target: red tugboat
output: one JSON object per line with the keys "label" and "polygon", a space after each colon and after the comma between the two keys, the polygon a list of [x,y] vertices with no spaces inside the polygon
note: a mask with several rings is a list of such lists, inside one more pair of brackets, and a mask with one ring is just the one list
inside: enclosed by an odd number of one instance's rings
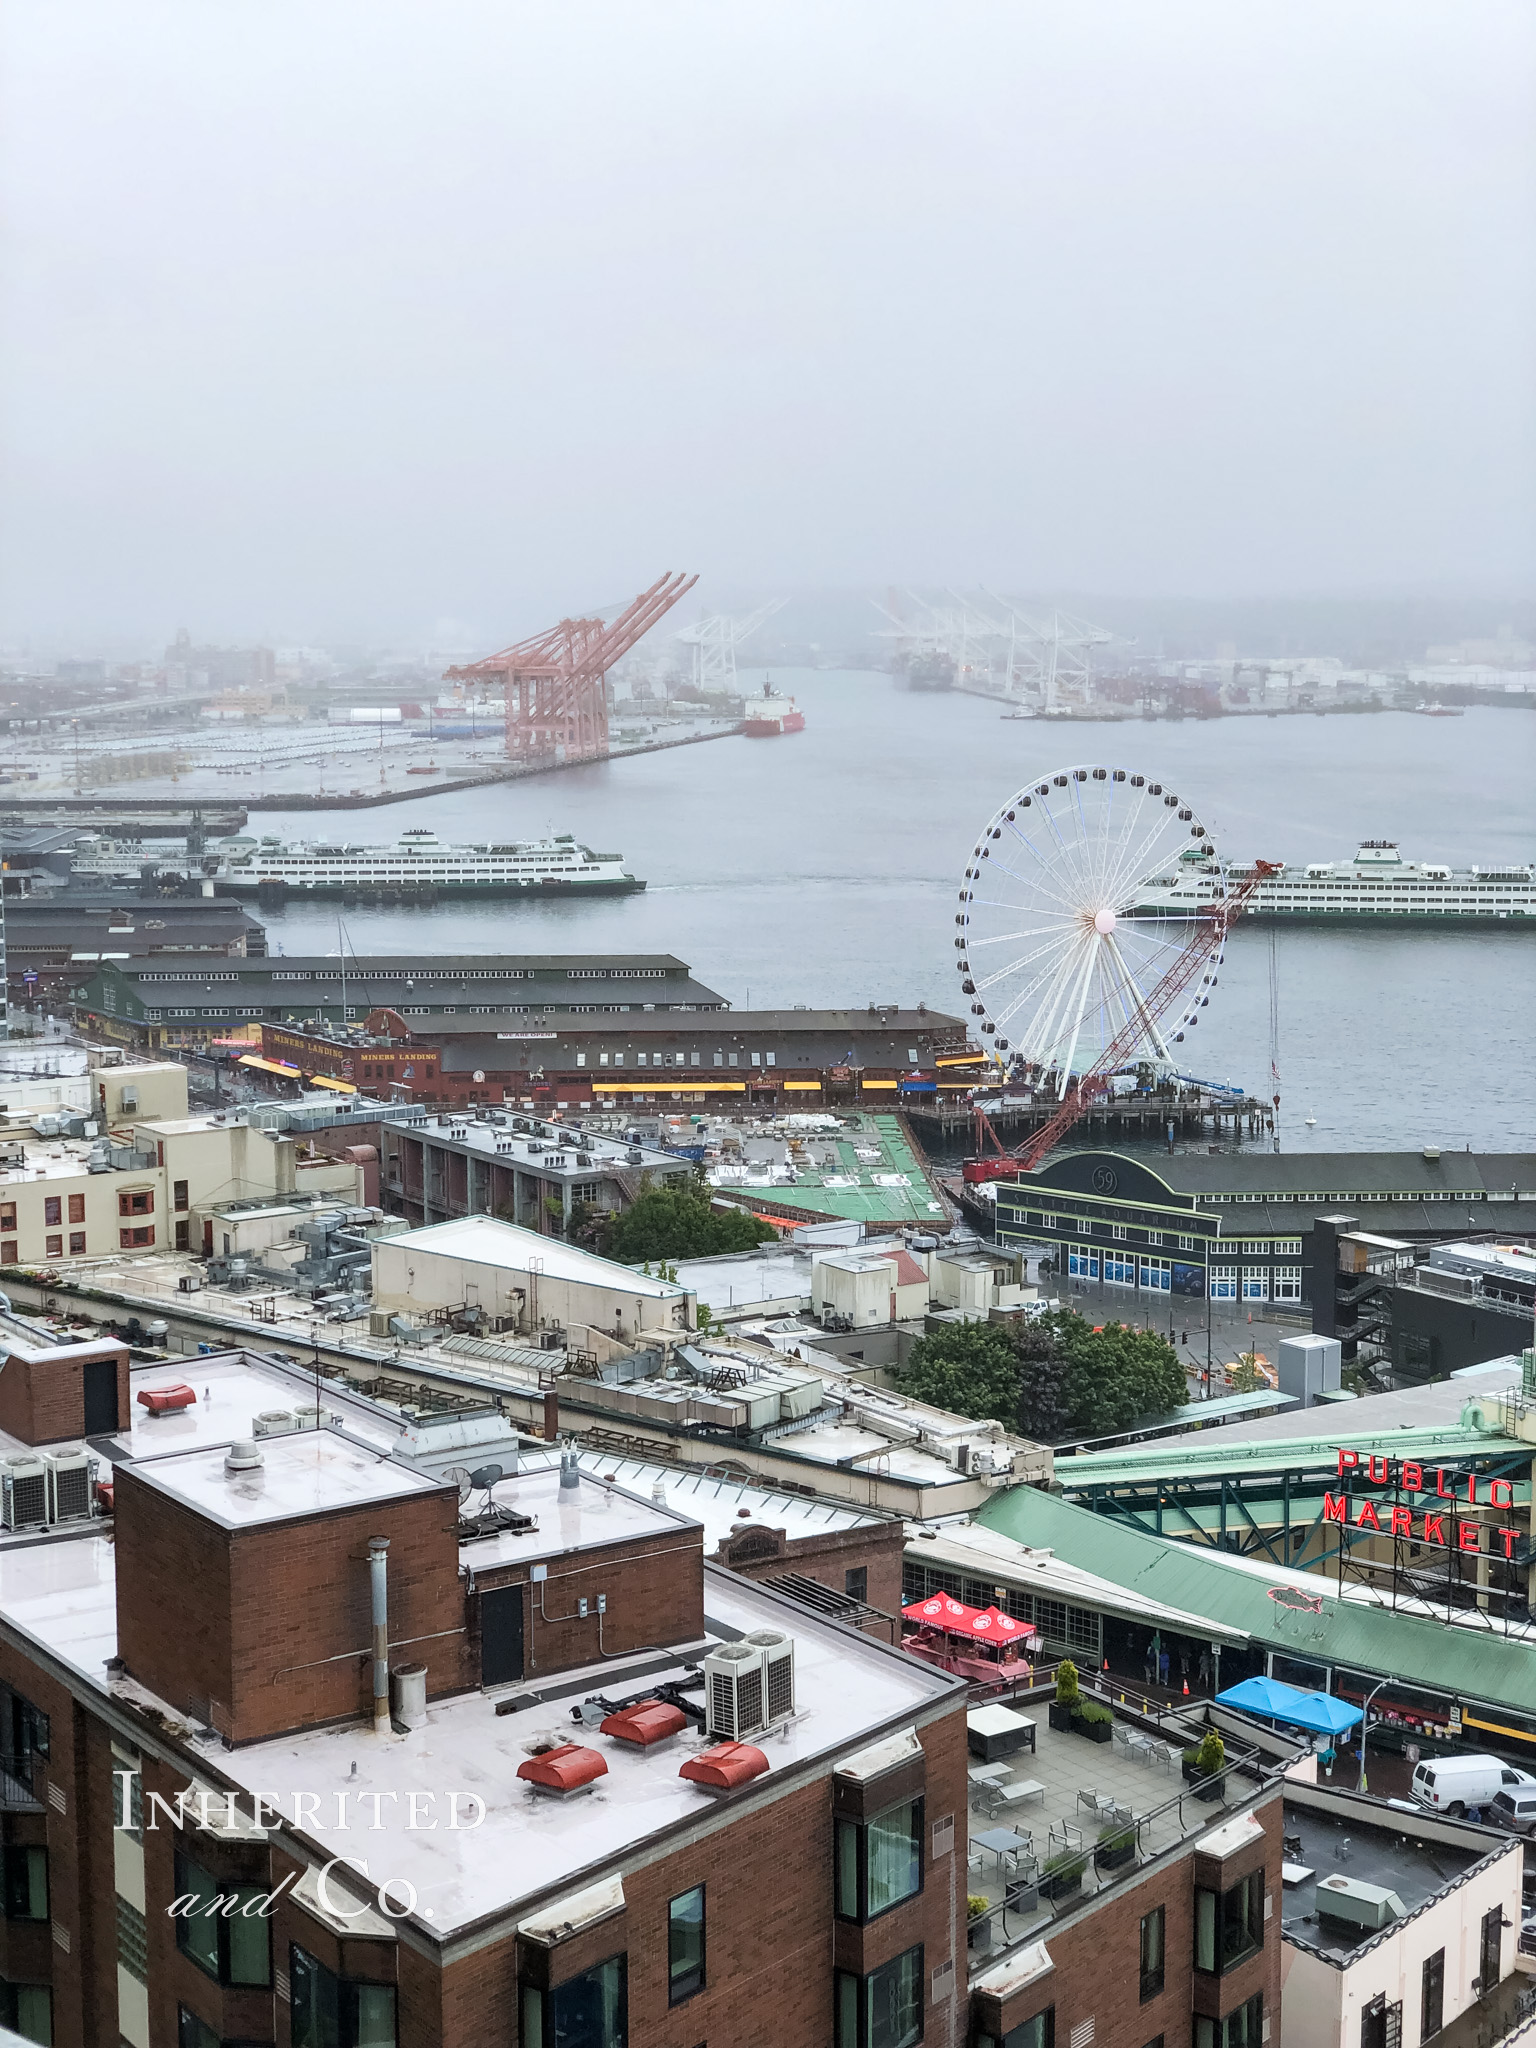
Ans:
{"label": "red tugboat", "polygon": [[967,1679],[988,1684],[1010,1679],[1029,1679],[1028,1652],[1039,1647],[1039,1635],[1034,1626],[1002,1613],[995,1605],[983,1610],[970,1608],[947,1594],[940,1593],[902,1608],[902,1617],[911,1627],[903,1633],[902,1648],[907,1653]]}
{"label": "red tugboat", "polygon": [[803,714],[799,712],[793,698],[785,698],[774,690],[771,682],[765,679],[762,695],[745,700],[743,729],[747,737],[772,737],[802,731],[806,722]]}

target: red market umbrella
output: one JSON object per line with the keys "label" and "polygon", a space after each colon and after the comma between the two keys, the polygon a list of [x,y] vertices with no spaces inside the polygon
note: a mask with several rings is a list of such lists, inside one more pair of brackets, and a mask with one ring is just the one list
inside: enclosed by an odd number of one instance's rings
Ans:
{"label": "red market umbrella", "polygon": [[991,1633],[994,1639],[1002,1642],[1021,1641],[1038,1637],[1038,1632],[1033,1624],[1017,1620],[1003,1612],[994,1605],[986,1613],[985,1617],[991,1624]]}

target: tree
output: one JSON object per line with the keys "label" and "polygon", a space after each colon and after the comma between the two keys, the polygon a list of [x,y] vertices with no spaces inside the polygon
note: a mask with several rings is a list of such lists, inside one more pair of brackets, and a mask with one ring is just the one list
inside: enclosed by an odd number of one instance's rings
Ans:
{"label": "tree", "polygon": [[966,1417],[995,1419],[1012,1432],[1019,1428],[1020,1388],[1020,1357],[1007,1329],[991,1322],[969,1321],[948,1325],[916,1342],[907,1364],[894,1374],[901,1393]]}
{"label": "tree", "polygon": [[1059,1311],[1023,1320],[1015,1327],[975,1321],[951,1325],[919,1341],[897,1379],[901,1392],[976,1419],[990,1418],[1039,1442],[1117,1434],[1150,1417],[1163,1415],[1186,1400],[1185,1376],[1171,1347],[1159,1336],[1112,1323],[1097,1331],[1073,1311]]}
{"label": "tree", "polygon": [[606,1256],[626,1264],[705,1256],[749,1250],[778,1236],[772,1227],[739,1210],[717,1210],[694,1188],[668,1185],[644,1189],[629,1209],[611,1217],[603,1227],[601,1248]]}

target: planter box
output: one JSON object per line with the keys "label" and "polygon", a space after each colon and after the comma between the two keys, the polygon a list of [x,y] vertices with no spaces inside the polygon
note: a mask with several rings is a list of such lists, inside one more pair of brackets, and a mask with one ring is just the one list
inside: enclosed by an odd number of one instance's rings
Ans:
{"label": "planter box", "polygon": [[967,1921],[967,1947],[971,1952],[990,1950],[992,1931],[990,1914]]}
{"label": "planter box", "polygon": [[1223,1803],[1225,1796],[1225,1773],[1223,1773],[1196,1787],[1194,1793],[1195,1798],[1205,1803]]}
{"label": "planter box", "polygon": [[1069,1707],[1052,1701],[1048,1706],[1048,1724],[1051,1729],[1060,1732],[1072,1732],[1073,1720]]}
{"label": "planter box", "polygon": [[1186,1759],[1181,1759],[1181,1772],[1185,1783],[1194,1783],[1201,1775],[1198,1766]]}
{"label": "planter box", "polygon": [[1114,1848],[1097,1847],[1094,1853],[1094,1863],[1099,1870],[1111,1870],[1133,1863],[1137,1856],[1137,1845],[1133,1841]]}
{"label": "planter box", "polygon": [[1069,1874],[1043,1872],[1039,1881],[1039,1891],[1042,1896],[1052,1901],[1078,1896],[1081,1891],[1084,1870],[1077,1870]]}
{"label": "planter box", "polygon": [[1079,1717],[1074,1717],[1071,1724],[1074,1732],[1091,1741],[1102,1745],[1110,1743],[1113,1735],[1113,1721],[1091,1722]]}

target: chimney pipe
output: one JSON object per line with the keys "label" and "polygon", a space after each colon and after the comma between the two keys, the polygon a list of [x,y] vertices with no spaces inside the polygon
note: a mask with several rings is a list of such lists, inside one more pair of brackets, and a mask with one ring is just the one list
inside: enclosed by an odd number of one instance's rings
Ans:
{"label": "chimney pipe", "polygon": [[373,1716],[375,1733],[382,1736],[390,1734],[387,1556],[389,1539],[377,1536],[369,1541],[369,1557],[373,1646]]}
{"label": "chimney pipe", "polygon": [[545,1440],[552,1443],[557,1441],[559,1432],[559,1398],[557,1389],[549,1388],[544,1391],[543,1404],[543,1432]]}
{"label": "chimney pipe", "polygon": [[562,1449],[560,1465],[559,1486],[561,1491],[578,1488],[580,1484],[579,1453],[575,1444]]}

